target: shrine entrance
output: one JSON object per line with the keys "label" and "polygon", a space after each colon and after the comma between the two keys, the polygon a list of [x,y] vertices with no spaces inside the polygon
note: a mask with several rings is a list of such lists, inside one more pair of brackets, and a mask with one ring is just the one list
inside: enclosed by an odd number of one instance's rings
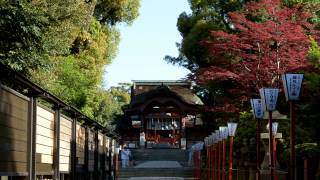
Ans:
{"label": "shrine entrance", "polygon": [[[196,115],[198,115],[203,104],[199,98],[194,94],[192,92],[190,83],[179,81],[134,81],[131,91],[131,101],[129,105],[124,108],[124,116],[123,121],[127,124],[122,134],[122,142],[130,148],[159,148],[180,149],[184,149],[188,148],[186,129],[195,127],[196,121]],[[190,144],[193,144],[194,139],[190,139]]]}
{"label": "shrine entrance", "polygon": [[170,117],[171,113],[166,113],[170,115],[161,116],[157,116],[154,114],[148,116],[153,116],[150,118],[146,118],[145,121],[146,143],[146,147],[149,148],[180,148],[181,136],[181,127],[180,118],[176,117]]}

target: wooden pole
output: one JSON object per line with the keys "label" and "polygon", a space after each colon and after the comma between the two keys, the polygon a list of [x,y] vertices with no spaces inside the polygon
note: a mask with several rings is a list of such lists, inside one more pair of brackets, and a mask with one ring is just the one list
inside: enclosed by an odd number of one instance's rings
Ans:
{"label": "wooden pole", "polygon": [[214,180],[215,178],[215,165],[216,167],[215,162],[215,147],[213,144],[211,147],[211,152],[212,156],[211,160],[212,168],[211,166],[212,179]]}
{"label": "wooden pole", "polygon": [[295,110],[295,106],[294,102],[290,101],[289,103],[290,107],[290,118],[291,122],[290,129],[290,179],[292,180],[296,180],[296,159],[295,142],[296,136],[295,129],[296,123]]}
{"label": "wooden pole", "polygon": [[218,151],[218,144],[215,144],[215,150],[213,151],[215,151],[214,155],[215,159],[215,164],[214,167],[215,165],[214,172],[215,170],[214,175],[215,173],[214,177],[215,175],[215,180],[217,180],[218,176],[218,156],[219,158]]}
{"label": "wooden pole", "polygon": [[72,121],[72,132],[71,149],[71,179],[75,180],[76,178],[77,180],[76,173],[76,163],[77,159],[76,154],[77,150],[76,143],[76,129],[77,121],[75,117],[74,117]]}
{"label": "wooden pole", "polygon": [[28,171],[28,175],[27,179],[29,180],[33,180],[36,179],[36,156],[35,158],[36,150],[36,128],[37,108],[37,102],[36,97],[32,96],[30,98],[28,110],[29,115],[28,120],[28,148],[28,162],[27,167]]}
{"label": "wooden pole", "polygon": [[222,157],[221,156],[222,152],[221,148],[222,149],[221,147],[222,145],[220,140],[218,143],[218,170],[217,168],[218,172],[218,180],[221,180],[221,165]]}
{"label": "wooden pole", "polygon": [[274,180],[274,158],[273,151],[274,153],[273,148],[273,142],[272,138],[273,140],[272,129],[272,111],[269,111],[269,153],[270,153],[269,157],[270,161],[269,160],[270,172],[270,180]]}
{"label": "wooden pole", "polygon": [[211,146],[208,146],[207,151],[207,156],[208,154],[207,159],[207,166],[208,164],[207,169],[208,167],[207,171],[207,175],[208,179],[211,179],[212,178],[211,173],[212,175],[211,170],[212,170],[211,167],[212,169],[211,158],[212,158],[211,155],[212,157],[211,150]]}
{"label": "wooden pole", "polygon": [[259,180],[261,179],[260,170],[261,169],[260,162],[260,140],[261,124],[260,119],[257,119],[256,124],[257,122],[256,133],[256,158],[257,156],[256,161],[256,177],[257,175],[256,179]]}
{"label": "wooden pole", "polygon": [[60,144],[60,109],[57,105],[57,107],[55,107],[54,120],[55,118],[55,126],[54,147],[54,159],[53,163],[54,171],[54,175],[53,180],[59,180],[60,178]]}
{"label": "wooden pole", "polygon": [[[276,139],[274,135],[273,137],[273,152],[274,158],[273,157],[274,161],[273,167],[275,168],[276,171],[276,158],[277,160],[276,155]],[[275,171],[275,175],[274,179],[277,180],[278,178],[277,174]]]}
{"label": "wooden pole", "polygon": [[225,180],[226,174],[225,167],[226,161],[225,163],[226,159],[226,139],[223,139],[223,142],[222,147],[223,145],[222,149],[223,147],[222,154],[222,159],[223,157],[222,162],[222,180]]}
{"label": "wooden pole", "polygon": [[233,164],[233,160],[232,158],[233,152],[232,154],[233,145],[234,137],[232,136],[230,136],[230,141],[229,156],[229,180],[232,180],[232,174],[233,166],[232,168]]}

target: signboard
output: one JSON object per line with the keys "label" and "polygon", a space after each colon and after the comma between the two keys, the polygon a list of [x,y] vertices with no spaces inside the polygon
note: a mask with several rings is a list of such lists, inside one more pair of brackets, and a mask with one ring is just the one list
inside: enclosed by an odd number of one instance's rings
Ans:
{"label": "signboard", "polygon": [[300,92],[303,79],[303,74],[283,74],[282,77],[285,94],[287,101],[295,100],[299,100]]}
{"label": "signboard", "polygon": [[264,111],[262,105],[261,99],[251,99],[250,101],[252,109],[253,109],[253,114],[256,120],[257,119],[262,119],[264,115]]}
{"label": "signboard", "polygon": [[261,88],[260,90],[260,94],[262,101],[262,106],[264,110],[269,111],[275,111],[276,109],[277,100],[279,91],[279,89],[273,88]]}

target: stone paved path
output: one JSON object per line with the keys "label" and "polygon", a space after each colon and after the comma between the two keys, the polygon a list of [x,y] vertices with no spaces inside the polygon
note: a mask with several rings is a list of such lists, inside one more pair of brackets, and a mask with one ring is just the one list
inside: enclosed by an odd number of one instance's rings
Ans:
{"label": "stone paved path", "polygon": [[176,177],[131,177],[133,178],[129,178],[129,180],[184,180],[184,178]]}
{"label": "stone paved path", "polygon": [[148,161],[141,163],[134,167],[135,168],[182,168],[181,164],[179,162],[175,161]]}

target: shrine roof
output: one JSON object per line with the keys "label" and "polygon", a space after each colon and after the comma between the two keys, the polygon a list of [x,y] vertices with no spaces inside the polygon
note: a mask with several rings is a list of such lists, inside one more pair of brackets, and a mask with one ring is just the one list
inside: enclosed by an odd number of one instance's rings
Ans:
{"label": "shrine roof", "polygon": [[132,95],[131,106],[136,106],[134,105],[142,104],[148,100],[157,97],[170,97],[178,99],[185,103],[189,105],[203,105],[203,103],[199,97],[195,94],[192,91],[191,87],[191,83],[183,81],[133,81],[134,83],[132,91]]}

